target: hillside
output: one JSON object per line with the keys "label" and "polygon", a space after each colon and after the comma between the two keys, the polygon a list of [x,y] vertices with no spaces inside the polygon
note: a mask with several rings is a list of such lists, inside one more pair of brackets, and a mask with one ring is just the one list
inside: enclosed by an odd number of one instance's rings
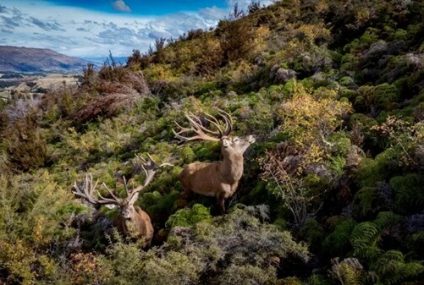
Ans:
{"label": "hillside", "polygon": [[[85,68],[82,84],[76,89],[68,87],[48,93],[39,100],[0,102],[0,283],[13,284],[340,284],[389,284],[418,285],[424,282],[424,85],[424,2],[420,0],[398,1],[283,0],[265,8],[252,4],[243,16],[238,12],[211,31],[193,30],[175,40],[157,40],[155,47],[145,55],[135,50],[125,66],[110,64],[97,71],[90,67]],[[217,198],[185,192],[179,178],[184,166],[195,161],[209,162],[224,159],[234,143],[252,143],[244,154],[244,171],[235,194],[224,201],[226,210],[222,212],[221,193]],[[154,231],[151,242],[135,237],[127,209],[120,210],[128,195],[150,218]],[[232,134],[241,138],[224,137],[219,140],[182,142],[174,132],[189,126],[189,118],[203,138],[224,133],[222,123],[233,123]],[[77,198],[92,193],[95,186],[100,193],[95,200]],[[215,179],[234,177],[231,167]],[[157,168],[148,163],[149,155],[159,164],[170,163]],[[198,184],[205,185],[215,176],[207,174]],[[222,117],[221,123],[204,113]],[[144,227],[144,238],[152,232]],[[136,196],[131,189],[141,190]]]}
{"label": "hillside", "polygon": [[0,72],[15,72],[19,73],[21,72],[25,73],[34,72],[67,72],[76,71],[80,72],[82,69],[88,62],[81,59],[64,55],[48,49],[28,48],[24,47],[0,46]]}

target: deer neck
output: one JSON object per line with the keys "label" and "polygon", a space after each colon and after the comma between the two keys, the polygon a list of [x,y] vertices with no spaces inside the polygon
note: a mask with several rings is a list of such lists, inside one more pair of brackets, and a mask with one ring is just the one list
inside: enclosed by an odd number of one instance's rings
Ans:
{"label": "deer neck", "polygon": [[225,154],[224,157],[223,161],[221,163],[221,174],[227,183],[234,183],[239,181],[243,173],[243,164],[244,162],[243,155],[232,153],[228,154]]}

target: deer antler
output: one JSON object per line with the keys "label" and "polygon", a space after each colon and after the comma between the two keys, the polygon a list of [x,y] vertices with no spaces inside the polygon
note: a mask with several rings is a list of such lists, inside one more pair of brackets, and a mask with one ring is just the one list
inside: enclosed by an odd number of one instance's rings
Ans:
{"label": "deer antler", "polygon": [[[106,187],[107,191],[111,194],[112,198],[106,198],[101,195],[96,189],[98,184],[98,180],[93,184],[93,178],[91,174],[87,174],[85,178],[82,186],[75,182],[73,186],[72,192],[77,196],[96,206],[101,205],[112,204],[117,205],[120,203],[120,199],[116,197],[110,189]],[[95,191],[100,198],[94,197]]]}
{"label": "deer antler", "polygon": [[128,200],[130,204],[136,201],[140,192],[152,181],[157,169],[164,166],[174,166],[169,163],[164,163],[159,165],[155,163],[151,156],[149,154],[147,159],[138,157],[142,162],[141,166],[146,176],[145,180],[143,184],[131,190],[128,189],[128,184],[126,179],[124,176],[124,188],[128,197],[124,200],[116,196],[113,190],[111,190],[104,182],[102,185],[108,192],[112,198],[106,198],[102,196],[100,192],[96,190],[99,181],[93,182],[93,178],[91,174],[87,174],[82,186],[75,182],[71,191],[77,196],[84,199],[88,202],[96,206],[110,204],[119,205]]}
{"label": "deer antler", "polygon": [[[128,198],[129,202],[130,201],[138,200],[133,198],[138,197],[139,193],[146,188],[151,182],[158,169],[164,166],[173,166],[172,164],[168,163],[163,163],[159,165],[154,161],[150,154],[147,154],[147,159],[141,158],[143,157],[137,156],[137,157],[142,163],[141,167],[143,170],[145,174],[145,179],[143,184],[137,187],[130,191],[128,190],[127,185],[125,185],[125,188],[127,192]],[[124,182],[126,184],[126,179]]]}
{"label": "deer antler", "polygon": [[[172,130],[176,138],[180,139],[182,141],[204,140],[209,141],[219,141],[222,137],[227,136],[230,134],[233,128],[233,122],[231,116],[223,110],[219,110],[218,114],[221,119],[224,123],[224,128],[222,128],[222,124],[218,118],[209,114],[205,112],[203,118],[197,116],[192,113],[185,113],[185,116],[189,122],[190,127],[183,127],[176,122],[175,123],[179,129],[179,131]],[[205,121],[217,129],[215,130],[206,127],[203,123]],[[191,133],[192,131],[196,134],[192,136],[186,136],[183,134]]]}

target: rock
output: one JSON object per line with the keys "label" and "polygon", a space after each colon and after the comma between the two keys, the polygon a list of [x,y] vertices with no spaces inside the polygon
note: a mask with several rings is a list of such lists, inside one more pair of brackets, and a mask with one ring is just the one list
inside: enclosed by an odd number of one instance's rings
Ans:
{"label": "rock", "polygon": [[417,68],[421,68],[424,67],[424,54],[420,54],[408,53],[405,57],[408,64]]}
{"label": "rock", "polygon": [[[294,70],[282,68],[278,68],[272,76],[272,77],[276,83],[284,83],[293,78],[296,77],[296,73]],[[272,73],[272,70],[271,71]]]}
{"label": "rock", "polygon": [[367,58],[371,56],[375,56],[376,54],[380,54],[385,52],[388,48],[388,43],[383,40],[379,40],[371,45],[367,52],[364,55],[364,57]]}

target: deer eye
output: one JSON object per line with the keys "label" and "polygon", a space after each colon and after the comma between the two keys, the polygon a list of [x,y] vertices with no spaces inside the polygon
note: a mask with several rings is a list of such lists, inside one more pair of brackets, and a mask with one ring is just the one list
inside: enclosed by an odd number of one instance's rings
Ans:
{"label": "deer eye", "polygon": [[233,142],[239,142],[239,138],[237,137],[233,139]]}

